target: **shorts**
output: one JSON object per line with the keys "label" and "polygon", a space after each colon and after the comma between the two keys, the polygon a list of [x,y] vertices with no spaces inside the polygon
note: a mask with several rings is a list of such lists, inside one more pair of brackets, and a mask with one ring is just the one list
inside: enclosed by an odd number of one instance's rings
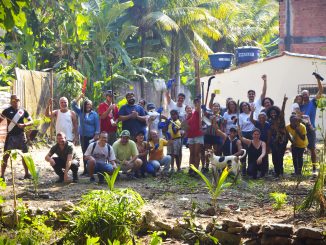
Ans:
{"label": "shorts", "polygon": [[199,137],[189,138],[188,139],[188,143],[189,145],[196,144],[202,144],[203,146],[204,142],[204,136],[197,136]]}
{"label": "shorts", "polygon": [[22,133],[18,135],[12,135],[8,134],[6,138],[4,147],[4,151],[15,149],[21,150],[23,153],[27,153],[28,152],[27,139],[25,133]]}
{"label": "shorts", "polygon": [[308,144],[307,148],[310,149],[315,149],[316,147],[316,131],[313,129],[311,129],[307,127],[307,132]]}
{"label": "shorts", "polygon": [[167,154],[170,155],[179,156],[181,151],[182,145],[182,138],[176,138],[178,139],[173,139],[173,143],[172,144],[167,146]]}
{"label": "shorts", "polygon": [[204,142],[205,144],[214,145],[222,145],[222,141],[223,142],[221,137],[212,135],[204,135]]}

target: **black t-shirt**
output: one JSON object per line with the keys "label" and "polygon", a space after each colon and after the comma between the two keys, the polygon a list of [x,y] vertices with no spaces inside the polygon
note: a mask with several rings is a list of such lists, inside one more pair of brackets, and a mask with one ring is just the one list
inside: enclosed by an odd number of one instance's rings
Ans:
{"label": "black t-shirt", "polygon": [[[10,120],[14,118],[14,117],[18,111],[18,109],[14,109],[11,105],[9,108],[5,109],[2,113],[6,118],[10,119]],[[11,131],[7,133],[10,135],[18,135],[24,132],[24,129],[19,128],[16,124]],[[23,124],[24,122],[24,118],[29,118],[29,113],[25,110],[23,108],[24,113],[23,114],[20,118],[17,123],[19,123]],[[7,121],[8,127],[10,123],[10,122],[8,119]]]}
{"label": "black t-shirt", "polygon": [[76,157],[76,155],[73,143],[68,141],[67,140],[65,146],[63,150],[61,150],[58,144],[56,144],[53,146],[51,148],[49,153],[51,157],[54,153],[55,154],[60,158],[66,162],[67,160],[67,156],[70,154],[72,154],[74,160]]}

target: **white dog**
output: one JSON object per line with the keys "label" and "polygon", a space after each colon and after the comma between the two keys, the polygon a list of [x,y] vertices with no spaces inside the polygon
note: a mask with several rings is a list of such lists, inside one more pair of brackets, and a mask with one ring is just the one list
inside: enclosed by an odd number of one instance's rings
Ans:
{"label": "white dog", "polygon": [[235,182],[238,177],[239,173],[240,173],[241,165],[240,159],[242,159],[246,154],[246,150],[242,148],[243,154],[240,156],[232,156],[234,155],[228,156],[215,156],[213,150],[208,150],[206,155],[209,160],[212,167],[214,182],[217,183],[217,173],[221,173],[222,170],[227,166],[230,170],[235,176]]}

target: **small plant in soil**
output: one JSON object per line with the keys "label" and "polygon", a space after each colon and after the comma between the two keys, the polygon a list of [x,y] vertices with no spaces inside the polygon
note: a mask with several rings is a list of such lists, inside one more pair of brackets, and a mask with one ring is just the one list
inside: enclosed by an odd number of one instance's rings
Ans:
{"label": "small plant in soil", "polygon": [[209,181],[207,177],[202,173],[193,165],[189,166],[202,178],[205,183],[211,197],[212,203],[212,205],[217,211],[218,207],[217,200],[219,196],[220,196],[224,189],[232,185],[232,183],[225,183],[226,180],[229,173],[229,169],[227,168],[224,169],[219,178],[216,185],[210,181]]}
{"label": "small plant in soil", "polygon": [[285,193],[274,192],[269,194],[270,198],[274,201],[273,205],[272,205],[275,210],[277,210],[281,209],[284,204],[286,204],[287,200],[287,196],[286,193]]}

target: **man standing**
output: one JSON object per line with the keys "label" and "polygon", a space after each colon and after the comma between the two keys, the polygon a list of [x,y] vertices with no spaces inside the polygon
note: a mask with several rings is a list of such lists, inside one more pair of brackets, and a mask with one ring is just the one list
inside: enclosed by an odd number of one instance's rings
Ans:
{"label": "man standing", "polygon": [[317,163],[316,148],[316,141],[315,122],[317,106],[317,100],[322,97],[323,89],[321,82],[322,79],[320,75],[316,73],[314,73],[315,76],[317,81],[318,87],[318,91],[315,97],[310,100],[309,97],[310,95],[308,90],[304,90],[302,91],[303,103],[300,107],[301,112],[305,115],[309,116],[312,127],[307,127],[307,131],[308,145],[307,147],[310,151],[311,155],[311,159],[313,167],[313,177],[317,176],[316,163]]}
{"label": "man standing", "polygon": [[119,111],[119,120],[122,121],[122,130],[128,130],[130,133],[132,139],[135,140],[136,134],[141,131],[146,132],[146,117],[145,110],[140,106],[135,104],[134,92],[129,92],[126,94],[126,98],[128,102],[127,104],[122,106]]}
{"label": "man standing", "polygon": [[257,93],[253,90],[249,90],[247,93],[247,94],[249,101],[250,106],[254,106],[255,110],[254,115],[254,119],[257,120],[259,114],[262,108],[262,102],[266,95],[267,87],[267,76],[264,74],[263,76],[262,74],[263,86],[262,92],[260,96],[257,100],[255,100],[256,94]]}
{"label": "man standing", "polygon": [[68,108],[69,102],[68,104],[68,100],[66,97],[62,97],[59,99],[59,103],[60,109],[52,111],[50,111],[50,106],[52,102],[52,99],[49,100],[48,104],[46,109],[45,116],[56,119],[56,133],[62,132],[64,133],[67,140],[76,144],[78,137],[78,128],[77,117],[74,111],[69,110]]}
{"label": "man standing", "polygon": [[104,173],[112,174],[116,166],[115,159],[115,155],[113,150],[111,146],[107,143],[108,137],[108,133],[104,131],[100,133],[99,140],[90,144],[87,149],[85,153],[85,160],[87,160],[88,170],[90,178],[90,182],[95,182],[94,173],[98,173],[99,184],[104,183],[104,179],[103,174]]}
{"label": "man standing", "polygon": [[[46,155],[45,160],[50,163],[53,168],[55,172],[60,178],[55,183],[69,182],[68,172],[71,168],[73,175],[73,182],[76,183],[78,182],[78,174],[79,162],[76,157],[76,153],[74,147],[74,143],[67,141],[65,134],[63,132],[59,132],[56,136],[57,143],[53,146],[51,148],[48,154]],[[57,155],[57,157],[52,157],[53,153]],[[64,169],[64,171],[61,170]]]}
{"label": "man standing", "polygon": [[100,119],[100,132],[104,131],[108,133],[108,142],[111,146],[117,139],[117,123],[119,115],[118,114],[118,108],[115,104],[114,105],[112,100],[113,98],[113,94],[112,90],[108,90],[105,92],[105,96],[106,100],[98,106],[98,112]]}
{"label": "man standing", "polygon": [[[28,112],[22,108],[19,108],[19,104],[20,100],[16,95],[11,95],[10,102],[10,107],[4,110],[0,116],[0,123],[5,119],[7,119],[7,135],[5,140],[4,151],[5,152],[9,150],[15,149],[19,149],[24,153],[28,153],[27,141],[26,136],[24,132],[24,128],[33,124],[33,121]],[[3,154],[3,162],[4,163],[0,164],[1,168],[1,178],[4,179],[4,176],[7,165],[7,162],[9,158],[9,154]],[[24,179],[31,179],[31,175],[29,174],[28,169],[23,158],[22,161],[25,172]],[[24,122],[24,118],[28,120],[28,122]]]}
{"label": "man standing", "polygon": [[135,177],[139,177],[139,173],[138,172],[140,169],[143,163],[141,159],[137,157],[139,155],[136,144],[134,141],[130,140],[130,132],[127,130],[123,130],[120,135],[121,139],[117,140],[113,145],[113,149],[116,157],[116,161],[120,164],[121,170],[124,172],[128,172],[132,171],[135,173]]}

